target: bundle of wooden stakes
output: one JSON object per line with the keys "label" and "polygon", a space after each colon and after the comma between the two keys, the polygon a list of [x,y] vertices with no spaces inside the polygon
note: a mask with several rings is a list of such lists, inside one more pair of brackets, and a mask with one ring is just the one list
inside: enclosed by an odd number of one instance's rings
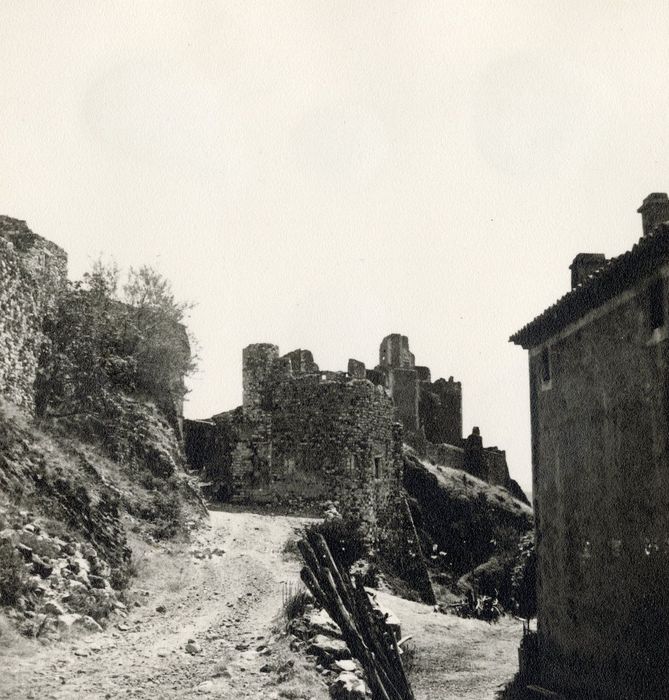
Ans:
{"label": "bundle of wooden stakes", "polygon": [[379,611],[374,609],[359,577],[354,577],[354,584],[346,568],[337,565],[324,538],[319,534],[310,532],[307,539],[300,540],[298,546],[306,564],[301,571],[301,577],[319,605],[325,610],[341,629],[342,636],[352,654],[361,664],[365,671],[374,700],[414,700],[414,696],[402,664],[396,639]]}

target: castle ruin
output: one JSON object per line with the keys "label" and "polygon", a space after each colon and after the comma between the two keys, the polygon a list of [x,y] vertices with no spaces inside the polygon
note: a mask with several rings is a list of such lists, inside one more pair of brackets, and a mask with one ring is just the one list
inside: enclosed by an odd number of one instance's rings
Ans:
{"label": "castle ruin", "polygon": [[[326,501],[337,501],[341,512],[364,522],[370,530],[401,500],[403,465],[403,443],[408,443],[434,462],[461,469],[465,468],[462,432],[462,385],[451,378],[433,381],[428,367],[417,366],[406,336],[391,334],[381,341],[378,365],[369,370],[360,360],[350,359],[346,371],[321,371],[309,350],[298,349],[281,356],[277,345],[262,343],[250,345],[243,350],[243,406],[202,421],[185,421],[186,451],[191,466],[201,469],[214,497],[235,502],[318,505]],[[508,486],[509,478],[504,453],[494,448],[483,449],[484,477],[494,476],[493,482]]]}

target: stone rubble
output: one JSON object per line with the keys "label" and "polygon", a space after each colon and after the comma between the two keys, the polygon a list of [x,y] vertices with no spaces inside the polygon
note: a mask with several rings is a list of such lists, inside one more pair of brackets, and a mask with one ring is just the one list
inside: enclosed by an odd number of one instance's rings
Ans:
{"label": "stone rubble", "polygon": [[9,543],[24,561],[25,580],[24,591],[17,599],[15,605],[7,610],[7,614],[15,623],[19,632],[28,637],[57,638],[72,628],[93,632],[100,632],[108,615],[126,616],[125,608],[109,581],[111,569],[90,544],[76,540],[68,534],[61,532],[56,536],[47,532],[40,519],[27,511],[3,512],[2,516],[7,525],[0,532],[0,540]]}
{"label": "stone rubble", "polygon": [[368,700],[373,697],[364,677],[364,672],[359,662],[353,658],[346,644],[341,638],[341,632],[338,626],[325,611],[311,607],[301,616],[291,621],[288,626],[288,631],[291,637],[290,648],[294,651],[301,651],[316,662],[316,668],[328,683],[330,695],[334,700]]}

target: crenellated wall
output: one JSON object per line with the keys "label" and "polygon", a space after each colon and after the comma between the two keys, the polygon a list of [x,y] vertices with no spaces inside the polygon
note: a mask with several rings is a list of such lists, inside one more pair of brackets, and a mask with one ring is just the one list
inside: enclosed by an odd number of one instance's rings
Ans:
{"label": "crenellated wall", "polygon": [[54,308],[59,293],[67,279],[67,255],[61,248],[30,231],[25,222],[0,215],[0,395],[29,412],[34,412],[35,391],[34,387],[40,353],[46,350],[43,325],[48,312]]}

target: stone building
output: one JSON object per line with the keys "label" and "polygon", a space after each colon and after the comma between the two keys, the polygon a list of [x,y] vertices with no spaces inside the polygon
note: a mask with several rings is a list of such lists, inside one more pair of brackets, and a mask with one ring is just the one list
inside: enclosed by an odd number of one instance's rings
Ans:
{"label": "stone building", "polygon": [[[373,383],[383,386],[393,400],[396,418],[401,422],[404,430],[404,440],[423,456],[442,466],[469,471],[464,450],[462,411],[462,385],[451,377],[447,379],[440,378],[432,383],[430,367],[415,365],[415,355],[410,352],[408,337],[398,334],[391,334],[382,340],[379,351],[379,364],[372,370],[366,370],[366,375]],[[474,475],[490,483],[506,487],[520,500],[527,501],[525,494],[516,482],[510,478],[505,451],[495,446],[483,447],[482,466]],[[360,368],[364,369],[364,364],[351,360]]]}
{"label": "stone building", "polygon": [[65,285],[67,274],[67,255],[60,247],[30,231],[25,222],[5,216],[0,216],[0,395],[29,412],[34,412],[35,386],[39,357],[46,339],[43,330],[44,321],[49,311],[54,308],[59,293]]}
{"label": "stone building", "polygon": [[643,238],[628,252],[607,261],[602,254],[579,254],[572,265],[572,290],[510,339],[529,351],[533,481],[538,567],[538,682],[548,688],[600,698],[669,698],[669,595],[667,591],[669,527],[669,223],[669,198],[657,193],[646,198],[638,211],[643,215]]}
{"label": "stone building", "polygon": [[402,430],[394,419],[393,403],[383,388],[373,384],[358,373],[320,371],[309,351],[299,350],[280,356],[278,347],[270,344],[253,344],[243,350],[243,403],[240,409],[215,416],[209,421],[186,421],[186,447],[190,462],[217,478],[217,496],[239,502],[321,504],[326,501],[338,501],[342,513],[363,520],[371,533],[376,529],[379,519],[396,507],[401,496],[402,464]]}
{"label": "stone building", "polygon": [[416,366],[414,354],[410,352],[408,337],[398,334],[391,334],[382,340],[379,351],[379,363],[374,370],[369,371],[365,374],[373,383],[382,384],[388,391],[394,402],[397,417],[402,422],[408,442],[422,438],[433,444],[446,443],[458,446],[462,439],[462,391],[460,382],[455,382],[452,377],[447,380],[440,379],[432,384],[430,368],[423,366]]}
{"label": "stone building", "polygon": [[[416,367],[406,336],[393,334],[381,341],[379,365],[368,371],[362,361],[350,359],[345,373],[320,370],[310,351],[299,349],[282,356],[273,344],[252,344],[243,350],[243,406],[207,420],[185,421],[186,449],[190,465],[202,470],[215,498],[240,502],[302,503],[315,506],[329,500],[337,500],[343,513],[363,519],[373,530],[378,520],[401,496],[403,441],[411,442],[427,457],[440,464],[461,469],[465,466],[462,442],[461,383],[440,379],[432,384],[428,367]],[[484,450],[486,474],[494,484],[510,485],[504,452],[491,447]],[[434,437],[440,444],[429,442]]]}

